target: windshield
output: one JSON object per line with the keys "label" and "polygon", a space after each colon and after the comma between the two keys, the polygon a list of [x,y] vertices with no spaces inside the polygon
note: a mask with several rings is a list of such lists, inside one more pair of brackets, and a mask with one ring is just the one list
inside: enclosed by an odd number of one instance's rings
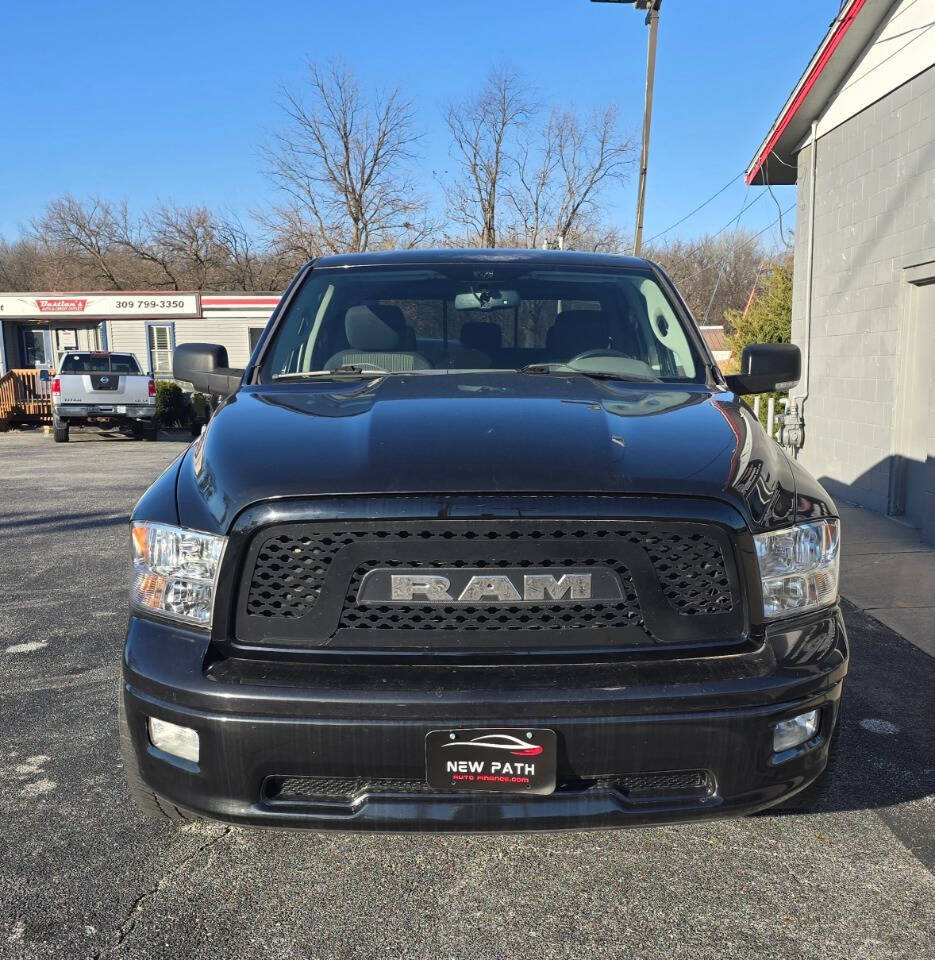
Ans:
{"label": "windshield", "polygon": [[110,372],[130,374],[140,374],[140,368],[132,355],[109,354],[87,354],[71,353],[64,356],[60,372],[64,374],[74,374]]}
{"label": "windshield", "polygon": [[692,381],[701,378],[701,362],[669,300],[649,271],[623,270],[548,269],[474,262],[422,269],[350,268],[312,271],[278,325],[260,371],[261,383],[341,368],[352,373],[413,373],[460,370],[525,370],[529,372],[602,374],[637,380]]}

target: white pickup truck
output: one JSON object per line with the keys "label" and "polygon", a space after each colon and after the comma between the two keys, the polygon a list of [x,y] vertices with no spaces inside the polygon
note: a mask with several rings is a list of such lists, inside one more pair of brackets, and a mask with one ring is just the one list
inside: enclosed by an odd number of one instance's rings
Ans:
{"label": "white pickup truck", "polygon": [[66,351],[61,357],[57,374],[52,381],[51,392],[53,407],[53,432],[55,442],[68,442],[70,426],[95,426],[112,429],[129,429],[135,436],[154,441],[158,439],[155,381],[142,371],[136,358],[133,354],[95,351]]}

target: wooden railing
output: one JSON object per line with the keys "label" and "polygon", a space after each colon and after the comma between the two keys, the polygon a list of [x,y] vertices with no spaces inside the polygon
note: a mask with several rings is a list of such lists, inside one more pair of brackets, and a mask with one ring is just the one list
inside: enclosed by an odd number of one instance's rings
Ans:
{"label": "wooden railing", "polygon": [[52,423],[51,382],[55,371],[41,371],[34,369],[12,369],[0,378],[0,431],[15,423]]}

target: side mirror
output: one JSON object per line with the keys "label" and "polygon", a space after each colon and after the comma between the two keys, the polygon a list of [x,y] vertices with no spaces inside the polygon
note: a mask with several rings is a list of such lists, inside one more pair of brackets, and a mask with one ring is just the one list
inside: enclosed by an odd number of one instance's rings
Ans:
{"label": "side mirror", "polygon": [[738,395],[755,394],[789,389],[799,382],[801,371],[801,356],[799,348],[795,345],[787,343],[750,344],[743,348],[740,373],[726,376],[728,387]]}
{"label": "side mirror", "polygon": [[173,378],[184,383],[190,383],[198,390],[215,396],[224,397],[236,391],[240,385],[245,369],[229,368],[226,348],[220,345],[200,343],[186,343],[176,347],[173,354]]}

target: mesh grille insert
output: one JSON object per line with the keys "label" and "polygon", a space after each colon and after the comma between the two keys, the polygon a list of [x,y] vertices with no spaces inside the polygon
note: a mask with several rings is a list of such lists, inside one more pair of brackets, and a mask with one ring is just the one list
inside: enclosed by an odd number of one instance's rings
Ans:
{"label": "mesh grille insert", "polygon": [[[448,795],[452,792],[429,787],[425,780],[387,778],[350,777],[268,777],[263,788],[263,797],[267,802],[289,804],[350,804],[368,795]],[[579,792],[591,789],[613,789],[635,800],[668,799],[675,795],[711,793],[712,781],[708,772],[703,770],[683,771],[642,773],[599,777],[566,779],[557,784],[556,793]],[[492,793],[479,791],[478,795],[490,797]]]}

